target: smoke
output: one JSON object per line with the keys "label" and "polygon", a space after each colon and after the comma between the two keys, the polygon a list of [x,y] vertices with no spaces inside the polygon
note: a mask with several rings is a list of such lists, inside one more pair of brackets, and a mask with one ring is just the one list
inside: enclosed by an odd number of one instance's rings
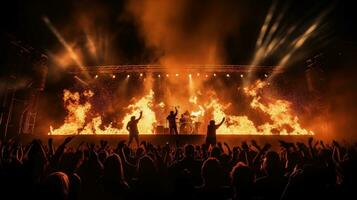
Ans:
{"label": "smoke", "polygon": [[182,71],[179,67],[192,64],[200,65],[215,64],[225,64],[226,60],[224,42],[227,37],[236,34],[236,30],[239,24],[240,7],[236,1],[230,0],[224,2],[209,0],[204,1],[200,0],[196,1],[184,0],[172,1],[174,0],[162,0],[152,1],[148,0],[138,1],[132,0],[127,3],[126,10],[133,18],[135,24],[137,25],[140,36],[144,38],[146,47],[154,52],[150,62],[154,63],[158,63],[166,67],[166,72],[170,77],[165,76],[158,81],[158,89],[162,91],[162,95],[156,93],[156,96],[160,96],[159,101],[163,101],[168,109],[173,109],[174,106],[178,106],[183,113],[186,110],[199,110],[198,106],[192,106],[188,101],[189,97],[203,95],[209,88],[204,85],[212,80],[204,78],[205,74],[203,70],[199,78],[195,72],[187,83],[188,73]]}
{"label": "smoke", "polygon": [[[353,57],[350,57],[350,59],[345,66],[339,66],[342,68],[332,74],[328,83],[326,87],[327,89],[323,96],[326,109],[326,115],[322,115],[319,117],[321,124],[325,124],[325,129],[327,130],[322,131],[327,138],[350,140],[351,141],[357,141],[356,131],[357,127],[356,123],[357,115],[357,110],[355,105],[357,101],[356,85],[356,81],[355,76],[357,71],[354,66],[355,61]],[[342,62],[347,62],[342,60],[341,65],[345,65]]]}
{"label": "smoke", "polygon": [[139,25],[139,29],[146,42],[147,46],[156,50],[156,60],[162,65],[170,67],[177,67],[189,64],[217,64],[224,63],[224,55],[222,42],[226,36],[232,33],[234,29],[238,24],[237,15],[239,8],[233,1],[227,1],[224,4],[218,1],[197,1],[181,0],[177,1],[169,0],[158,0],[156,1],[145,0],[141,1],[129,1],[127,8],[128,12],[134,17],[135,22]]}

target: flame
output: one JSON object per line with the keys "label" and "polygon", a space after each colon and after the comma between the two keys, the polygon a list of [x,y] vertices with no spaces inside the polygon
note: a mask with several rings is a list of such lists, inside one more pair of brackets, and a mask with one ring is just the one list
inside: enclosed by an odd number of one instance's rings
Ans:
{"label": "flame", "polygon": [[[154,92],[150,90],[149,94],[145,96],[138,101],[134,104],[129,105],[128,109],[132,111],[126,115],[122,121],[124,125],[122,129],[114,128],[111,122],[108,126],[105,126],[102,130],[102,120],[101,116],[95,115],[90,121],[86,123],[90,117],[91,111],[92,106],[88,100],[95,94],[89,90],[84,91],[81,95],[77,92],[72,92],[68,90],[64,90],[63,99],[65,107],[67,111],[67,115],[64,121],[63,125],[56,129],[54,129],[51,125],[49,135],[73,135],[71,134],[90,135],[96,134],[98,135],[102,134],[106,135],[115,134],[129,134],[125,128],[127,123],[130,119],[131,116],[140,112],[143,111],[143,115],[142,118],[138,124],[138,128],[141,134],[148,134],[153,133],[153,128],[156,122],[155,113],[151,109],[153,100]],[[81,97],[85,99],[85,103],[81,103]]]}
{"label": "flame", "polygon": [[126,114],[122,122],[123,122],[124,126],[121,132],[126,132],[125,128],[126,124],[130,121],[131,116],[136,116],[137,119],[139,116],[139,112],[141,111],[143,112],[142,117],[139,123],[138,124],[138,129],[141,135],[142,134],[152,134],[154,131],[154,127],[157,121],[156,118],[155,113],[152,109],[153,105],[154,93],[151,89],[148,95],[145,96],[138,101],[133,104],[129,105],[128,107],[131,111],[130,113]]}
{"label": "flame", "polygon": [[161,108],[164,108],[165,107],[165,103],[163,102],[161,102],[157,105]]}
{"label": "flame", "polygon": [[217,122],[215,123],[219,123],[222,119],[224,117],[226,118],[226,122],[217,130],[217,134],[256,134],[257,132],[253,122],[249,120],[247,116],[239,116],[229,115],[225,113],[225,111],[230,105],[231,104],[226,105],[222,105],[216,98],[212,97],[211,101],[207,104],[204,106],[209,109],[213,109],[213,119]]}
{"label": "flame", "polygon": [[205,110],[203,106],[199,105],[198,106],[198,110],[197,111],[193,111],[191,112],[191,116],[199,117],[203,117],[205,113]]}
{"label": "flame", "polygon": [[[226,122],[217,130],[217,134],[247,134],[270,135],[275,133],[282,135],[313,135],[314,133],[301,127],[298,117],[292,114],[291,104],[289,101],[277,99],[269,99],[270,101],[266,104],[262,103],[262,96],[258,93],[268,84],[262,81],[258,81],[249,88],[244,88],[245,94],[253,98],[250,104],[252,109],[259,110],[268,115],[272,122],[270,123],[267,122],[261,125],[257,126],[246,115],[240,116],[226,114],[226,111],[230,104],[224,105],[219,102],[218,98],[212,96],[209,101],[203,106],[199,105],[201,110],[190,113],[193,115],[197,115],[202,113],[202,117],[207,109],[211,109],[212,111],[213,118],[218,124],[225,116]],[[197,97],[195,96],[188,99],[192,103],[197,104]]]}
{"label": "flame", "polygon": [[313,132],[302,128],[299,122],[298,117],[292,114],[291,103],[285,100],[273,100],[266,105],[261,102],[262,97],[258,95],[258,90],[259,90],[266,86],[266,82],[258,81],[250,88],[244,88],[244,90],[249,96],[253,97],[252,102],[251,100],[250,106],[254,109],[258,109],[268,115],[272,121],[272,123],[266,123],[258,127],[260,133],[265,134],[270,134],[278,131],[280,135],[313,135]]}
{"label": "flame", "polygon": [[197,96],[191,96],[189,99],[189,101],[190,103],[197,104]]}
{"label": "flame", "polygon": [[[243,134],[266,135],[278,134],[283,135],[313,135],[314,133],[301,127],[298,117],[294,115],[289,101],[274,98],[267,95],[262,96],[262,89],[268,84],[262,81],[258,81],[249,87],[244,87],[244,92],[247,96],[252,98],[250,103],[250,107],[255,110],[263,113],[270,118],[270,122],[266,122],[262,124],[257,125],[245,115],[231,115],[226,111],[232,104],[222,104],[216,96],[212,95],[204,99],[205,103],[199,105],[200,99],[196,96],[189,97],[188,102],[191,103],[191,107],[196,107],[190,114],[196,117],[203,117],[208,114],[211,114],[213,119],[218,123],[225,117],[227,119],[217,131],[217,134]],[[94,134],[127,134],[126,125],[132,116],[138,118],[141,110],[143,113],[142,118],[138,124],[138,129],[141,134],[154,134],[154,128],[157,123],[155,112],[153,111],[154,105],[154,93],[151,89],[148,94],[127,107],[128,111],[121,122],[123,125],[120,129],[113,126],[112,122],[106,126],[102,123],[102,118],[91,110],[92,106],[88,100],[95,95],[90,89],[85,91],[81,94],[77,92],[72,92],[68,90],[64,90],[63,99],[67,114],[63,125],[55,130],[51,125],[49,135]],[[155,106],[162,108],[166,105],[163,101]]]}
{"label": "flame", "polygon": [[[77,91],[73,93],[68,90],[64,90],[63,101],[68,113],[62,126],[54,130],[52,126],[50,126],[50,133],[48,134],[55,135],[65,135],[78,134],[78,130],[82,128],[85,124],[85,120],[88,113],[91,108],[91,104],[88,101],[83,104],[80,103],[80,99],[81,99],[80,95]],[[92,93],[88,92],[84,92],[85,96],[89,97]]]}

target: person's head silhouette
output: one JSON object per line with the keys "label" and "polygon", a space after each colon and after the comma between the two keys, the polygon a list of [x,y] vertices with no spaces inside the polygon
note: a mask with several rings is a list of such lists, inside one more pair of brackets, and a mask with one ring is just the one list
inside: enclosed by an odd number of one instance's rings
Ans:
{"label": "person's head silhouette", "polygon": [[170,115],[174,115],[174,111],[170,111]]}
{"label": "person's head silhouette", "polygon": [[216,186],[220,186],[222,182],[222,169],[219,161],[215,158],[208,158],[203,164],[201,170],[201,175],[204,181],[204,184],[209,187]]}
{"label": "person's head silhouette", "polygon": [[215,125],[215,120],[210,120],[210,125],[213,125],[211,126]]}
{"label": "person's head silhouette", "polygon": [[193,158],[194,156],[194,150],[195,152],[194,147],[192,144],[188,144],[186,145],[185,146],[184,151],[185,157],[188,157]]}
{"label": "person's head silhouette", "polygon": [[135,116],[131,116],[131,121],[134,121],[135,120]]}
{"label": "person's head silhouette", "polygon": [[122,181],[124,180],[124,176],[121,159],[120,158],[117,154],[112,154],[112,155],[108,157],[104,163],[104,177],[106,180],[117,181]]}

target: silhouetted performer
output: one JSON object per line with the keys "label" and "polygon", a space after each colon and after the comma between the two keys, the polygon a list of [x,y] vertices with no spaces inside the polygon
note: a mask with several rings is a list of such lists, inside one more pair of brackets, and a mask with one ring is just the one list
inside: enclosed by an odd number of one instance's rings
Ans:
{"label": "silhouetted performer", "polygon": [[178,113],[178,111],[176,107],[175,108],[175,114],[174,111],[170,111],[170,113],[167,117],[167,119],[169,122],[169,130],[170,134],[174,134],[177,135],[178,133],[176,122],[176,117]]}
{"label": "silhouetted performer", "polygon": [[132,116],[130,121],[127,123],[127,127],[126,128],[129,132],[129,140],[128,145],[129,147],[133,139],[134,138],[137,144],[137,147],[139,147],[139,133],[137,125],[139,121],[142,117],[142,112],[141,110],[140,115],[138,119],[135,118],[135,116]]}
{"label": "silhouetted performer", "polygon": [[207,127],[207,131],[206,144],[209,146],[210,145],[214,146],[216,143],[216,130],[222,125],[225,120],[225,118],[223,118],[221,122],[217,125],[215,124],[215,120],[210,120],[210,122],[208,126]]}

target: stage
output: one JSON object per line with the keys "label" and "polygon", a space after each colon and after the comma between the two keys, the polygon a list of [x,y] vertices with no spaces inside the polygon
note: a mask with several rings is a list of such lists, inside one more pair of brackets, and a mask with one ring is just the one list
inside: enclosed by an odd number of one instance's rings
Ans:
{"label": "stage", "polygon": [[[282,140],[292,142],[306,142],[310,136],[306,135],[217,135],[217,141],[224,142],[228,143],[231,147],[238,144],[240,145],[242,141],[247,141],[256,140],[259,144],[270,143],[275,147],[279,147],[279,140]],[[198,135],[153,135],[143,134],[139,136],[140,142],[145,141],[149,142],[155,145],[162,145],[168,143],[173,145],[177,142],[179,145],[190,144],[201,144],[205,142],[205,138],[206,136],[202,134]],[[128,141],[128,135],[120,134],[122,135],[74,135],[75,138],[71,141],[71,145],[77,145],[83,141],[88,143],[93,142],[99,144],[99,140],[104,140],[108,141],[109,145],[116,146],[118,142],[123,140]],[[55,145],[59,145],[68,135],[46,135],[42,136],[26,135],[22,135],[20,140],[24,143],[29,142],[34,139],[40,139],[44,142],[48,140],[49,138],[53,138]],[[133,145],[135,142],[133,140]]]}

